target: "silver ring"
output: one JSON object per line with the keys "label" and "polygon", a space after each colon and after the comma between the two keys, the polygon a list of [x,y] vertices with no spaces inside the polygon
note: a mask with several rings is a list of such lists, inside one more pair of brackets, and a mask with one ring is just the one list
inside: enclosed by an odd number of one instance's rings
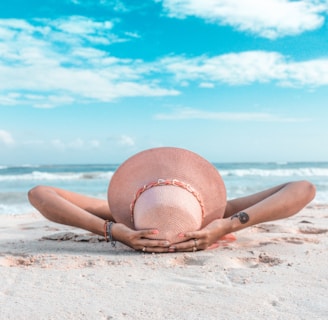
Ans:
{"label": "silver ring", "polygon": [[195,246],[197,249],[198,246],[197,239],[193,239],[194,241]]}
{"label": "silver ring", "polygon": [[194,246],[193,248],[193,252],[197,251],[197,247]]}
{"label": "silver ring", "polygon": [[146,247],[143,247],[142,251],[145,252],[146,252]]}

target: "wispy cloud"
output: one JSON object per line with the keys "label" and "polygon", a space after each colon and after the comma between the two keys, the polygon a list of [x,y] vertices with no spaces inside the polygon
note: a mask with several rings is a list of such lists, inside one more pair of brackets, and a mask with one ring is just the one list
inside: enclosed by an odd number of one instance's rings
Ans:
{"label": "wispy cloud", "polygon": [[113,10],[119,12],[128,12],[129,10],[124,2],[125,1],[117,0],[70,0],[70,2],[76,5],[87,7],[101,6],[105,7],[107,6],[111,8]]}
{"label": "wispy cloud", "polygon": [[[87,140],[82,138],[76,138],[71,140],[63,141],[64,140],[57,138],[55,138],[50,141],[51,146],[57,149],[62,151],[67,150],[88,150],[95,149],[99,148],[101,144],[99,140],[95,140],[95,139],[91,140]],[[37,141],[35,144],[44,144],[44,142]]]}
{"label": "wispy cloud", "polygon": [[133,138],[131,136],[125,135],[123,135],[119,137],[118,142],[119,145],[132,147],[135,146],[135,142]]}
{"label": "wispy cloud", "polygon": [[118,147],[120,148],[124,147],[125,148],[132,148],[136,146],[136,139],[133,137],[127,134],[126,134],[122,133],[124,134],[115,135],[111,135],[107,138],[107,142],[106,143],[110,144],[111,148],[115,148],[114,149]]}
{"label": "wispy cloud", "polygon": [[[278,52],[252,51],[211,56],[201,56],[190,58],[182,56],[171,56],[148,62],[136,59],[124,59],[110,55],[109,50],[111,43],[125,41],[114,33],[115,24],[110,21],[101,21],[79,16],[50,20],[36,20],[28,21],[16,19],[0,19],[0,106],[28,105],[40,108],[51,108],[56,106],[102,102],[109,102],[126,97],[139,97],[172,96],[181,94],[177,87],[182,90],[192,82],[196,83],[199,87],[211,89],[220,84],[243,85],[258,83],[274,82],[282,86],[305,87],[328,86],[328,58],[304,61],[294,61]],[[134,39],[138,39],[138,34],[133,34]]]}
{"label": "wispy cloud", "polygon": [[106,50],[97,48],[99,45],[108,46],[113,42],[126,41],[116,36],[112,31],[113,23],[109,21],[96,21],[85,17],[75,16],[53,20],[37,20],[29,21],[14,19],[6,19],[0,20],[0,103],[8,105],[21,104],[27,104],[39,107],[51,107],[68,103],[85,103],[95,101],[109,102],[121,97],[138,96],[151,96],[178,95],[178,91],[164,88],[159,85],[157,81],[147,79],[147,75],[152,72],[151,67],[138,60],[122,59],[111,56]]}
{"label": "wispy cloud", "polygon": [[159,120],[201,120],[224,121],[245,121],[268,122],[302,122],[309,121],[309,119],[301,118],[293,118],[276,115],[271,113],[257,112],[212,112],[190,108],[177,108],[170,112],[164,113],[155,114],[154,119]]}
{"label": "wispy cloud", "polygon": [[70,2],[78,6],[88,8],[100,8],[103,10],[108,10],[108,12],[115,12],[121,14],[130,13],[135,11],[142,10],[151,6],[154,0],[140,1],[113,0],[67,0]]}
{"label": "wispy cloud", "polygon": [[8,146],[12,145],[16,142],[15,141],[11,133],[5,130],[0,130],[0,143],[1,143]]}
{"label": "wispy cloud", "polygon": [[[95,44],[108,44],[123,41],[123,40],[119,38],[113,33],[110,31],[113,27],[113,23],[110,21],[96,21],[92,19],[86,17],[80,16],[70,16],[70,17],[55,19],[57,20],[40,19],[41,23],[46,25],[51,28],[44,32],[54,40],[61,42],[65,42],[72,41],[76,44],[82,43],[84,41]],[[44,25],[40,27],[44,29]]]}
{"label": "wispy cloud", "polygon": [[327,13],[328,5],[327,0],[302,0],[298,1],[286,0],[219,0],[214,1],[212,0],[162,0],[163,7],[168,16],[182,19],[191,16],[199,17],[211,23],[231,26],[240,31],[247,32],[258,35],[265,38],[273,39],[289,35],[296,35],[307,31],[316,29],[323,25]]}
{"label": "wispy cloud", "polygon": [[171,57],[162,59],[161,64],[167,71],[175,76],[177,80],[185,85],[186,81],[192,81],[199,82],[199,86],[204,86],[204,83],[223,83],[231,85],[246,85],[256,82],[260,83],[275,82],[282,86],[304,87],[315,87],[328,85],[328,58],[296,62],[276,52],[254,51],[247,51],[249,52],[233,53],[210,57],[203,56],[194,58],[176,57]]}

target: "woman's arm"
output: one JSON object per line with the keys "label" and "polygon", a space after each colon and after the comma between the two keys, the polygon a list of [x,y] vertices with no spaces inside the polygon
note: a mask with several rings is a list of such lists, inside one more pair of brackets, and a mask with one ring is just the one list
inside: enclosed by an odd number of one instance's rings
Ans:
{"label": "woman's arm", "polygon": [[[53,187],[45,186],[38,186],[28,191],[28,198],[32,205],[42,214],[48,219],[54,222],[80,228],[100,235],[104,235],[104,225],[106,220],[113,221],[107,201],[86,196],[69,191]],[[167,252],[168,242],[164,240],[151,240],[146,238],[158,232],[157,230],[148,230],[136,231],[131,229],[120,223],[115,223],[112,228],[112,234],[115,239],[137,250],[141,250],[146,247],[147,251],[156,252]]]}
{"label": "woman's arm", "polygon": [[[229,201],[227,208],[225,217],[227,218],[229,232],[233,232],[256,224],[286,218],[297,213],[311,201],[313,200],[316,191],[314,185],[307,181],[300,181],[296,182],[291,182],[256,194],[248,197]],[[237,216],[240,211],[245,211],[249,217],[249,221],[243,224],[239,220]]]}
{"label": "woman's arm", "polygon": [[[299,181],[284,184],[247,197],[240,198],[229,201],[225,212],[224,218],[215,220],[200,231],[186,233],[182,236],[187,240],[183,242],[170,247],[170,251],[192,251],[197,242],[197,249],[206,249],[226,234],[240,230],[256,224],[274,220],[286,218],[298,212],[310,202],[315,197],[315,187],[309,181]],[[245,212],[244,216],[247,219],[242,219],[240,212]],[[194,239],[198,240],[195,243]]]}
{"label": "woman's arm", "polygon": [[31,204],[43,215],[48,219],[54,222],[84,229],[103,236],[103,228],[104,220],[113,220],[108,206],[107,201],[94,198],[78,194],[70,191],[48,186],[38,186],[28,191],[28,197]]}

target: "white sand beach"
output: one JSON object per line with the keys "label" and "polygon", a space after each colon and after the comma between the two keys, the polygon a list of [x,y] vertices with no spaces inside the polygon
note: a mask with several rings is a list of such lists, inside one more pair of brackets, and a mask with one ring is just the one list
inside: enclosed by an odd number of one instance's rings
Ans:
{"label": "white sand beach", "polygon": [[29,215],[1,216],[0,257],[0,319],[208,319],[327,319],[328,309],[328,207],[309,207],[289,219],[258,225],[236,233],[237,240],[213,250],[190,253],[148,254],[137,252],[119,243],[114,249],[100,237],[89,234],[84,231],[48,222],[37,211]]}

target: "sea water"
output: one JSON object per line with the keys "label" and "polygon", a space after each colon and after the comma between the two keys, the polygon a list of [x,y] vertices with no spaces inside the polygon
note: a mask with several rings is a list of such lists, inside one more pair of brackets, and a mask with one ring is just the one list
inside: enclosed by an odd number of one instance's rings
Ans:
{"label": "sea water", "polygon": [[[99,165],[66,165],[0,166],[0,214],[20,214],[29,213],[34,210],[28,201],[27,196],[28,190],[37,185],[49,185],[70,190],[106,200],[108,183],[119,164]],[[226,185],[228,199],[248,195],[285,182],[305,179],[313,183],[317,189],[317,195],[312,204],[324,205],[328,204],[328,162],[301,162],[299,163],[213,163],[220,173]]]}

